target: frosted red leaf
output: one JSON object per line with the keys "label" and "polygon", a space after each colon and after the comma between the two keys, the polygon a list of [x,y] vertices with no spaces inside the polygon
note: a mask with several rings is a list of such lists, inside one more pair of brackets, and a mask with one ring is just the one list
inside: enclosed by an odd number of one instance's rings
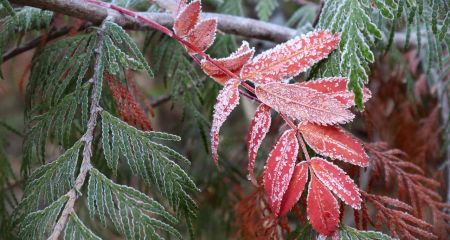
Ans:
{"label": "frosted red leaf", "polygon": [[[238,50],[233,53],[229,56],[225,58],[213,59],[215,62],[224,68],[237,75],[238,75],[243,67],[253,56],[255,50],[252,48],[250,49],[248,42],[244,41],[242,45],[238,49]],[[223,85],[225,81],[231,78],[219,68],[215,65],[208,61],[203,59],[201,63],[201,66],[205,73],[215,80],[217,82]]]}
{"label": "frosted red leaf", "polygon": [[361,199],[360,195],[359,190],[351,178],[341,169],[332,163],[324,159],[316,157],[313,157],[310,161],[310,165],[314,173],[321,182],[329,189],[333,192],[343,201],[347,204],[356,209],[361,209]]}
{"label": "frosted red leaf", "polygon": [[260,104],[256,111],[254,116],[251,122],[247,138],[248,156],[249,160],[248,165],[248,178],[256,185],[258,184],[254,175],[254,170],[255,162],[258,150],[270,127],[271,122],[270,107],[264,104]]}
{"label": "frosted red leaf", "polygon": [[268,197],[271,210],[275,215],[279,215],[282,199],[289,185],[290,180],[292,176],[299,148],[299,145],[296,136],[296,132],[292,129],[284,132],[270,153],[266,164],[263,179],[264,187]]}
{"label": "frosted red leaf", "polygon": [[211,148],[212,156],[217,166],[218,164],[218,152],[217,154],[219,142],[219,132],[222,125],[235,107],[239,104],[239,93],[238,88],[240,84],[240,80],[236,79],[232,79],[226,83],[223,88],[220,92],[217,98],[217,102],[214,107],[213,120],[211,130]]}
{"label": "frosted red leaf", "polygon": [[201,4],[199,0],[196,0],[187,5],[188,6],[183,7],[175,19],[174,26],[173,28],[176,35],[183,37],[187,35],[197,24],[199,20],[200,16],[201,8]]}
{"label": "frosted red leaf", "polygon": [[[354,105],[354,92],[347,90],[347,78],[343,77],[332,77],[328,78],[324,78],[295,84],[303,87],[307,87],[328,95],[334,98],[346,107],[350,107]],[[363,92],[363,101],[366,102],[371,96],[370,90],[366,87],[364,87]]]}
{"label": "frosted red leaf", "polygon": [[289,212],[300,198],[305,186],[308,179],[308,166],[307,162],[301,162],[295,166],[295,168],[287,190],[283,198],[280,211],[280,216],[282,216]]}
{"label": "frosted red leaf", "polygon": [[177,3],[177,5],[175,11],[176,15],[178,15],[186,6],[187,5],[186,0],[178,0]]}
{"label": "frosted red leaf", "polygon": [[[197,24],[193,30],[187,35],[187,41],[189,42],[197,48],[197,50],[203,51],[210,47],[214,41],[217,27],[217,19],[205,19],[207,20],[203,20]],[[188,52],[191,54],[196,53],[188,48]]]}
{"label": "frosted red leaf", "polygon": [[339,222],[339,209],[337,201],[330,191],[320,182],[314,174],[311,174],[311,179],[308,190],[307,203],[307,215],[310,222],[314,230],[323,235],[329,236],[335,232],[338,226]]}
{"label": "frosted red leaf", "polygon": [[354,118],[354,115],[348,110],[337,100],[315,90],[293,84],[288,84],[277,82],[261,85],[256,87],[256,94],[259,100],[268,105],[277,111],[286,114],[291,117],[301,121],[306,121],[326,125],[348,122]]}
{"label": "frosted red leaf", "polygon": [[306,70],[320,60],[324,58],[335,49],[340,39],[339,34],[333,34],[328,31],[316,31],[295,38],[277,46],[258,55],[244,67],[241,74],[241,78],[253,81],[258,84],[262,84],[284,80],[288,80]]}
{"label": "frosted red leaf", "polygon": [[342,128],[334,126],[322,126],[315,124],[306,122],[299,125],[299,129],[303,137],[307,143],[313,150],[321,155],[344,161],[356,165],[363,167],[367,167],[369,164],[369,159],[364,149],[359,141],[344,130]]}

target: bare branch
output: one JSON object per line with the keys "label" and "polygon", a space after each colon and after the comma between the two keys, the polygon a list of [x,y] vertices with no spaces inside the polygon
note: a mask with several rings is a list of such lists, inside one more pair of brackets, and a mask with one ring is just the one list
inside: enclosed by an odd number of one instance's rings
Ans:
{"label": "bare branch", "polygon": [[[220,30],[226,33],[234,34],[247,37],[278,42],[284,42],[296,35],[297,31],[294,29],[270,23],[247,18],[214,13],[202,13],[203,18],[218,18],[218,26]],[[12,3],[30,6],[43,9],[46,9],[99,24],[107,17],[107,10],[98,6],[86,2],[81,0],[56,0],[52,1],[42,0],[11,0]],[[136,19],[116,13],[112,13],[116,23],[127,29],[140,30],[146,30],[151,29],[148,25],[144,24]],[[141,15],[164,26],[169,27],[173,25],[174,18],[169,13],[141,13]]]}

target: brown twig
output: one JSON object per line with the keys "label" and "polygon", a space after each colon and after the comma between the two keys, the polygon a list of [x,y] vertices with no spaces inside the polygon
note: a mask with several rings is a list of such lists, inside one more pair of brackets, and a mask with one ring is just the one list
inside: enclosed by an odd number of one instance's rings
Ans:
{"label": "brown twig", "polygon": [[83,135],[82,140],[84,142],[83,153],[83,159],[80,167],[80,171],[75,181],[74,187],[66,194],[69,198],[55,226],[53,231],[48,240],[57,240],[64,229],[68,220],[69,215],[74,212],[74,205],[76,200],[79,196],[78,194],[84,184],[88,172],[92,167],[91,163],[92,151],[92,142],[95,128],[97,124],[97,120],[98,114],[101,110],[99,103],[101,90],[100,85],[99,76],[103,74],[101,65],[103,50],[103,42],[102,40],[103,36],[102,29],[98,31],[99,36],[98,43],[95,50],[96,59],[95,63],[93,81],[93,88],[91,98],[92,101],[90,109],[90,116],[85,134]]}

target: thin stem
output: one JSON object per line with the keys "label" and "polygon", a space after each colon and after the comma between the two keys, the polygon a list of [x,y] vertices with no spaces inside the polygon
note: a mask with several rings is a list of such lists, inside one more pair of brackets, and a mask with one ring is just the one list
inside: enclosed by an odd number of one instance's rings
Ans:
{"label": "thin stem", "polygon": [[83,153],[83,159],[80,167],[80,171],[75,181],[74,187],[66,194],[69,198],[48,240],[58,240],[67,223],[69,215],[74,212],[74,206],[75,202],[79,196],[78,194],[85,182],[88,171],[92,168],[91,160],[92,154],[92,142],[95,128],[97,124],[97,120],[98,114],[101,110],[99,104],[101,92],[99,76],[103,74],[101,65],[103,50],[103,28],[98,31],[99,39],[95,51],[96,58],[94,70],[92,94],[91,99],[90,116],[85,134],[83,135],[82,140],[84,142]]}
{"label": "thin stem", "polygon": [[306,145],[300,132],[299,134],[298,132],[297,137],[299,142],[304,153],[305,157],[307,161],[310,161],[310,157],[306,147]]}
{"label": "thin stem", "polygon": [[[202,57],[207,61],[214,65],[231,78],[237,79],[241,80],[241,86],[243,87],[251,93],[255,95],[255,89],[234,73],[225,68],[220,64],[218,63],[207,54],[203,51],[200,50],[195,46],[181,37],[176,35],[172,31],[156,22],[139,15],[135,12],[108,3],[100,2],[96,0],[87,0],[88,2],[115,10],[125,15],[141,20],[155,29],[160,31],[165,34],[177,41],[184,46]],[[280,113],[282,117],[291,128],[298,132],[298,130],[296,126],[289,117],[284,114]],[[309,160],[309,156],[306,150],[306,147],[303,147],[304,144],[301,138],[298,140],[301,142],[303,150],[307,159]],[[200,63],[199,58],[198,60],[196,56],[192,55],[191,56],[199,65]],[[252,97],[248,94],[242,94],[247,97],[255,101],[257,98]],[[240,90],[241,94],[244,92]]]}

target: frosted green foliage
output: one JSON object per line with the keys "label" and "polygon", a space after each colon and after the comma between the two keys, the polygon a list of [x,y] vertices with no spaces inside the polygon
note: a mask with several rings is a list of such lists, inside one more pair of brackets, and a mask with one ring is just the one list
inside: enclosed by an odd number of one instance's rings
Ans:
{"label": "frosted green foliage", "polygon": [[35,240],[47,239],[52,232],[58,218],[60,212],[65,203],[69,197],[64,195],[44,209],[31,213],[25,218],[21,224],[19,232],[19,239],[37,239]]}
{"label": "frosted green foliage", "polygon": [[64,235],[64,240],[101,240],[101,238],[97,236],[86,226],[84,224],[78,217],[75,213],[71,213],[69,217],[65,230]]}
{"label": "frosted green foliage", "polygon": [[119,65],[121,69],[122,69],[145,70],[151,76],[153,76],[153,73],[150,67],[147,63],[142,53],[137,46],[132,38],[118,25],[112,22],[106,22],[105,25],[105,46],[107,53],[107,60],[108,68],[109,72],[116,76],[119,70]]}
{"label": "frosted green foliage", "polygon": [[31,166],[35,163],[44,161],[45,151],[45,145],[48,137],[51,136],[57,142],[66,146],[70,145],[70,136],[73,128],[74,120],[77,114],[77,109],[81,108],[81,118],[84,125],[87,123],[88,107],[88,100],[87,96],[90,89],[90,84],[87,83],[82,86],[80,91],[81,99],[77,97],[76,92],[73,92],[63,97],[59,103],[46,112],[39,114],[41,110],[41,106],[34,107],[29,113],[30,116],[26,123],[27,127],[25,134],[23,149],[24,155],[22,166],[22,171],[27,173]]}
{"label": "frosted green foliage", "polygon": [[96,169],[90,169],[90,174],[88,188],[88,206],[91,216],[98,215],[102,224],[106,225],[107,218],[112,222],[116,230],[124,234],[127,239],[161,239],[156,230],[162,230],[174,236],[178,239],[182,238],[180,233],[174,228],[168,224],[153,217],[156,215],[163,218],[171,223],[177,223],[176,218],[171,215],[157,202],[146,195],[133,188],[123,185],[116,184],[110,180]]}
{"label": "frosted green foliage", "polygon": [[8,0],[0,0],[0,10],[2,10],[2,8],[6,10],[11,16],[15,16],[15,12],[13,8],[9,2]]}
{"label": "frosted green foliage", "polygon": [[20,222],[25,215],[38,209],[42,204],[46,205],[54,201],[62,195],[68,192],[72,187],[75,181],[75,172],[77,168],[77,164],[80,150],[82,146],[82,142],[78,141],[69,149],[60,156],[54,161],[38,168],[31,174],[27,180],[22,200],[14,211],[14,218],[15,222],[19,221]]}
{"label": "frosted green foliage", "polygon": [[109,167],[116,173],[118,162],[120,157],[127,161],[128,165],[134,174],[138,175],[148,183],[156,186],[160,192],[169,202],[174,211],[178,213],[184,213],[184,216],[189,220],[195,217],[195,212],[197,208],[196,204],[189,195],[188,192],[198,191],[197,187],[187,174],[175,161],[189,164],[189,161],[183,156],[167,146],[158,143],[153,141],[164,136],[159,133],[145,132],[128,125],[124,122],[105,111],[101,112],[102,120],[102,144],[105,157]]}
{"label": "frosted green foliage", "polygon": [[[9,228],[11,223],[10,210],[14,208],[17,204],[17,199],[14,192],[9,190],[12,183],[18,181],[14,174],[11,164],[6,154],[4,147],[8,140],[0,139],[0,236],[2,236],[6,239],[11,238],[11,232]],[[2,122],[0,122],[0,135],[7,137],[1,126],[7,126]]]}
{"label": "frosted green foliage", "polygon": [[43,49],[37,53],[33,59],[31,72],[27,89],[26,98],[27,110],[29,110],[31,105],[35,102],[39,102],[42,108],[50,108],[58,103],[65,94],[72,89],[71,86],[75,84],[75,89],[79,90],[83,80],[91,63],[93,52],[97,39],[95,35],[87,34],[81,34],[74,37],[67,38],[48,45]]}
{"label": "frosted green foliage", "polygon": [[219,12],[226,14],[234,15],[239,16],[243,16],[242,0],[225,0],[219,7]]}
{"label": "frosted green foliage", "polygon": [[380,232],[370,231],[361,231],[351,227],[342,225],[339,230],[339,236],[341,240],[393,240],[395,239],[387,235]]}
{"label": "frosted green foliage", "polygon": [[305,33],[312,31],[313,29],[312,25],[314,20],[316,16],[317,9],[317,5],[313,4],[307,4],[297,9],[299,10],[295,11],[289,19],[287,23],[288,26],[296,28],[300,33]]}
{"label": "frosted green foliage", "polygon": [[[210,149],[207,145],[209,142],[209,134],[210,122],[204,115],[211,116],[212,108],[216,101],[215,100],[218,91],[213,81],[201,81],[205,73],[199,73],[197,66],[186,53],[185,49],[175,41],[166,37],[159,37],[156,33],[152,36],[154,49],[149,49],[153,54],[152,58],[154,68],[158,70],[158,74],[165,82],[172,91],[172,99],[180,104],[183,110],[183,119],[187,121],[188,131],[197,131],[200,133],[205,149]],[[216,44],[213,49],[220,48]],[[209,93],[211,96],[204,96]],[[210,87],[213,89],[204,89]],[[206,111],[203,109],[209,109]]]}
{"label": "frosted green foliage", "polygon": [[274,10],[278,7],[278,0],[259,0],[257,5],[256,6],[257,16],[258,14],[259,19],[264,20],[262,21],[267,21],[272,14]]}
{"label": "frosted green foliage", "polygon": [[[0,56],[4,54],[3,53],[4,49],[8,43],[12,43],[20,37],[23,32],[29,32],[33,30],[38,30],[42,28],[47,28],[53,15],[53,13],[49,11],[44,11],[36,8],[28,7],[23,7],[12,15],[8,15],[0,18]],[[9,11],[14,10],[8,7],[8,0],[1,0],[0,5],[3,4]],[[0,57],[0,66],[2,63],[2,58]],[[0,69],[0,78],[2,78],[2,74]]]}
{"label": "frosted green foliage", "polygon": [[[368,82],[369,68],[369,64],[374,61],[374,55],[371,49],[376,40],[382,40],[382,32],[377,26],[371,18],[371,8],[368,0],[357,1],[349,0],[330,0],[325,3],[318,26],[321,29],[329,29],[335,32],[341,32],[341,40],[338,50],[331,54],[328,61],[318,65],[315,69],[315,74],[321,76],[344,76],[349,77],[348,88],[355,93],[355,102],[360,109],[363,109],[362,92],[363,85]],[[388,4],[388,0],[378,2],[391,12],[395,11],[395,4]]]}

